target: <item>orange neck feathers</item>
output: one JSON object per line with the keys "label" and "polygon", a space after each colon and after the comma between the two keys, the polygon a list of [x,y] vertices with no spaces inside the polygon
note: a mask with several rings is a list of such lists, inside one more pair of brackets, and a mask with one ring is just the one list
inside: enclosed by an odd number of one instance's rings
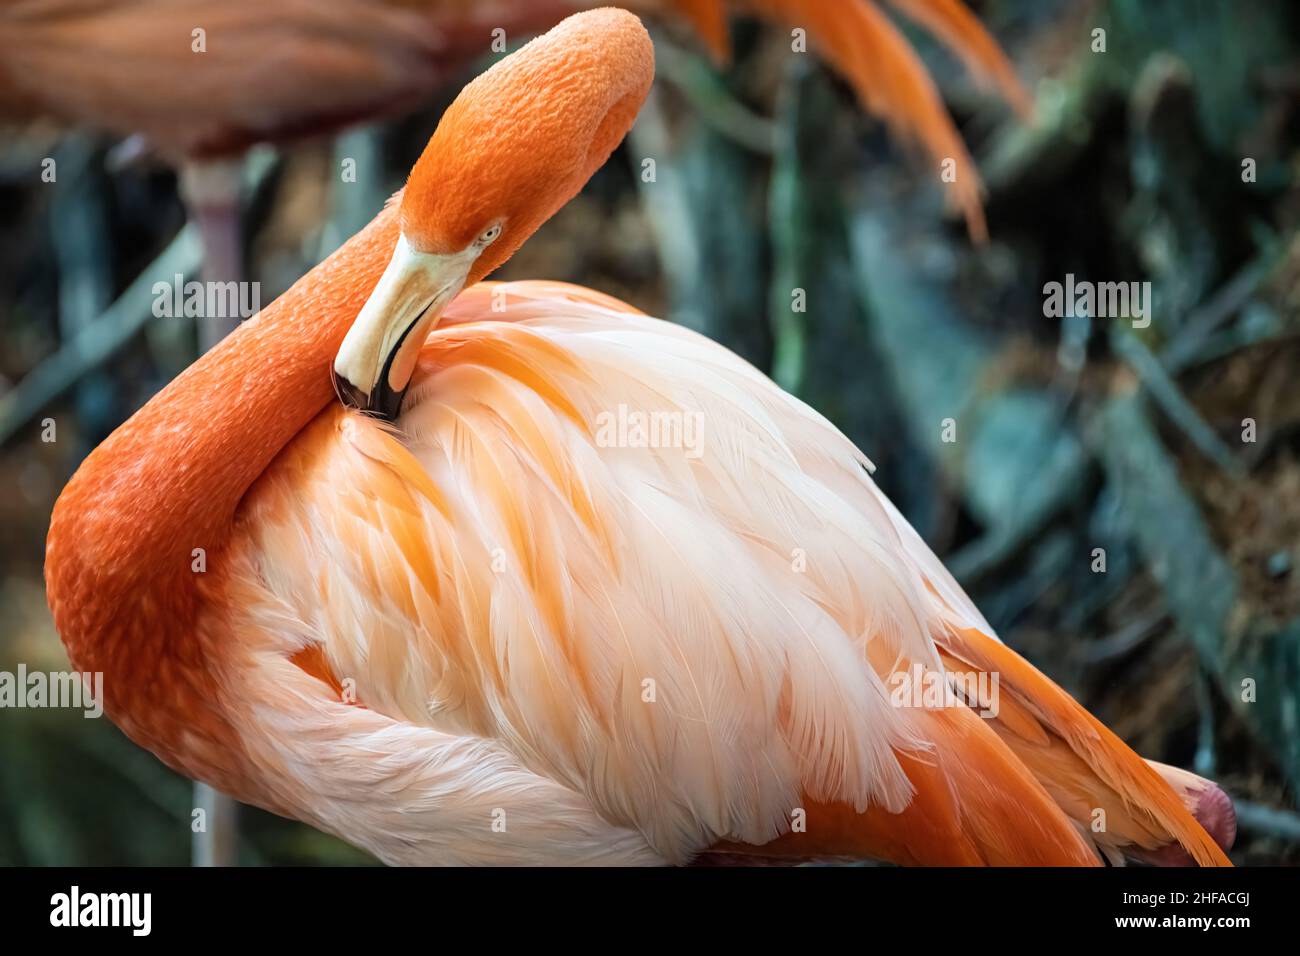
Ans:
{"label": "orange neck feathers", "polygon": [[55,504],[47,542],[46,575],[48,601],[74,667],[82,671],[104,671],[105,710],[128,734],[184,772],[213,780],[238,767],[214,766],[215,756],[187,755],[181,737],[197,734],[233,754],[233,742],[220,713],[219,690],[204,673],[204,657],[221,649],[204,645],[195,625],[204,602],[219,601],[222,561],[240,499],[284,446],[334,398],[328,371],[334,352],[384,266],[397,235],[396,210],[390,207],[330,258],[160,392],[84,461]]}

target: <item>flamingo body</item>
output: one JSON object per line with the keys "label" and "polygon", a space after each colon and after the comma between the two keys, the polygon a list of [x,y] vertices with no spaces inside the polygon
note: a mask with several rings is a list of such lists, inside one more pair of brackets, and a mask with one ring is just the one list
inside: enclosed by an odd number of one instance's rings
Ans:
{"label": "flamingo body", "polygon": [[[804,791],[864,809],[873,801],[901,810],[909,785],[893,752],[916,733],[865,662],[870,652],[938,663],[928,632],[945,612],[922,599],[924,576],[900,542],[894,518],[864,471],[865,460],[827,422],[716,343],[592,293],[552,283],[514,283],[494,288],[482,283],[461,296],[426,346],[396,434],[361,415],[331,408],[288,447],[250,495],[235,551],[243,559],[234,577],[241,632],[264,654],[301,654],[303,635],[316,635],[332,681],[351,676],[364,706],[401,722],[456,736],[494,739],[534,773],[580,792],[601,816],[638,831],[662,857],[682,863],[723,837],[759,844],[778,836]],[[619,407],[629,416],[702,414],[707,421],[698,448],[602,447],[594,421]],[[551,784],[525,789],[501,806],[547,806]],[[506,296],[506,321],[490,310],[492,295]],[[805,573],[792,570],[801,548],[813,556]]]}
{"label": "flamingo body", "polygon": [[[210,626],[236,639],[223,656],[222,686],[247,689],[258,706],[239,710],[237,730],[256,768],[293,815],[325,825],[346,811],[347,835],[389,862],[687,862],[719,844],[775,848],[796,856],[876,855],[907,862],[1093,864],[1099,859],[1066,810],[1085,823],[1099,800],[1151,847],[1165,842],[1160,829],[1123,808],[1123,786],[1106,784],[1054,731],[1011,697],[1000,722],[986,723],[972,711],[893,707],[886,680],[915,662],[934,669],[975,647],[1028,673],[1029,707],[1064,706],[1058,725],[1104,742],[1067,697],[994,641],[986,621],[870,478],[868,461],[831,424],[724,348],[599,294],[554,282],[481,283],[459,297],[428,341],[396,431],[340,407],[323,412],[258,480],[239,516],[228,603]],[[700,449],[602,446],[593,421],[621,406],[627,415],[704,412]],[[1073,766],[1090,799],[1057,802],[1014,750],[1029,745]],[[339,788],[340,769],[360,765],[372,776],[355,794]],[[800,842],[789,823],[795,809],[813,813],[815,837]],[[386,739],[384,761],[365,760],[366,739]],[[479,789],[464,788],[471,752]],[[1156,775],[1134,758],[1129,773]],[[397,799],[377,806],[375,788]]]}
{"label": "flamingo body", "polygon": [[[392,863],[686,863],[715,850],[785,858],[870,857],[913,863],[1088,865],[1129,854],[1219,864],[1230,809],[1210,782],[1142,760],[1060,689],[1002,644],[945,569],[871,480],[868,460],[826,420],[721,346],[597,293],[551,282],[480,283],[581,187],[630,127],[653,73],[653,49],[636,17],[601,9],[571,18],[475,80],[449,109],[400,197],[339,251],[166,388],[90,456],[55,505],[46,555],[49,601],[75,667],[105,672],[105,708],[127,733],[175,767],[240,798],[333,831]],[[949,675],[965,671],[999,678],[1000,699],[984,714],[968,701],[924,703],[890,694],[899,674]],[[331,402],[330,374],[353,405],[401,409],[391,424]],[[666,441],[609,423],[672,421]]]}

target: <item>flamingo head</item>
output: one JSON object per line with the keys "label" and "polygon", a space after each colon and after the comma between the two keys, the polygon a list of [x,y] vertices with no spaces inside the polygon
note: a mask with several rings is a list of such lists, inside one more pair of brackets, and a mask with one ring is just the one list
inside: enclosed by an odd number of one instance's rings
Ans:
{"label": "flamingo head", "polygon": [[653,80],[653,47],[640,19],[626,11],[606,8],[576,14],[502,60],[465,87],[446,112],[409,177],[399,208],[401,231],[388,266],[346,336],[332,366],[336,385],[346,403],[388,419],[396,417],[422,345],[446,305],[466,286],[478,282],[508,259],[538,227],[576,195],[628,132]]}

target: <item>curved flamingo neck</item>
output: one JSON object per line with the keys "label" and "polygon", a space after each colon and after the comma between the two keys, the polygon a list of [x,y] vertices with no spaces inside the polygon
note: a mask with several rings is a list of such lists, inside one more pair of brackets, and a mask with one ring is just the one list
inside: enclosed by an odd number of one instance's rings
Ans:
{"label": "curved flamingo neck", "polygon": [[219,702],[226,689],[215,687],[206,659],[223,651],[199,626],[202,613],[221,603],[222,561],[241,499],[274,458],[334,397],[328,369],[343,337],[387,263],[398,234],[396,203],[391,203],[369,226],[161,391],[82,462],[55,505],[47,541],[46,574],[48,602],[75,669],[104,672],[104,709],[131,737],[180,770],[217,783],[239,773],[235,744]]}

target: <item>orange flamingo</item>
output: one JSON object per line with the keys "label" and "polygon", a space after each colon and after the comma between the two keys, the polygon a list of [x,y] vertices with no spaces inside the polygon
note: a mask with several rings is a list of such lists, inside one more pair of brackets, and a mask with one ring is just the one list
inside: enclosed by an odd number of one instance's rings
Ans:
{"label": "orange flamingo", "polygon": [[[653,78],[653,47],[635,15],[606,8],[573,16],[481,75],[449,107],[399,198],[339,251],[174,381],[87,458],[54,507],[47,549],[48,601],[75,667],[104,673],[105,709],[126,733],[174,768],[250,802],[335,833],[391,863],[679,863],[740,853],[782,858],[867,857],[917,864],[1093,864],[1122,856],[1223,865],[1233,823],[1230,803],[1214,783],[1140,758],[1052,682],[1000,642],[948,572],[873,483],[867,459],[829,423],[723,347],[596,292],[554,282],[481,282],[580,189],[628,131]],[[967,696],[933,701],[917,691],[960,687]],[[961,677],[998,678],[988,700]]]}

